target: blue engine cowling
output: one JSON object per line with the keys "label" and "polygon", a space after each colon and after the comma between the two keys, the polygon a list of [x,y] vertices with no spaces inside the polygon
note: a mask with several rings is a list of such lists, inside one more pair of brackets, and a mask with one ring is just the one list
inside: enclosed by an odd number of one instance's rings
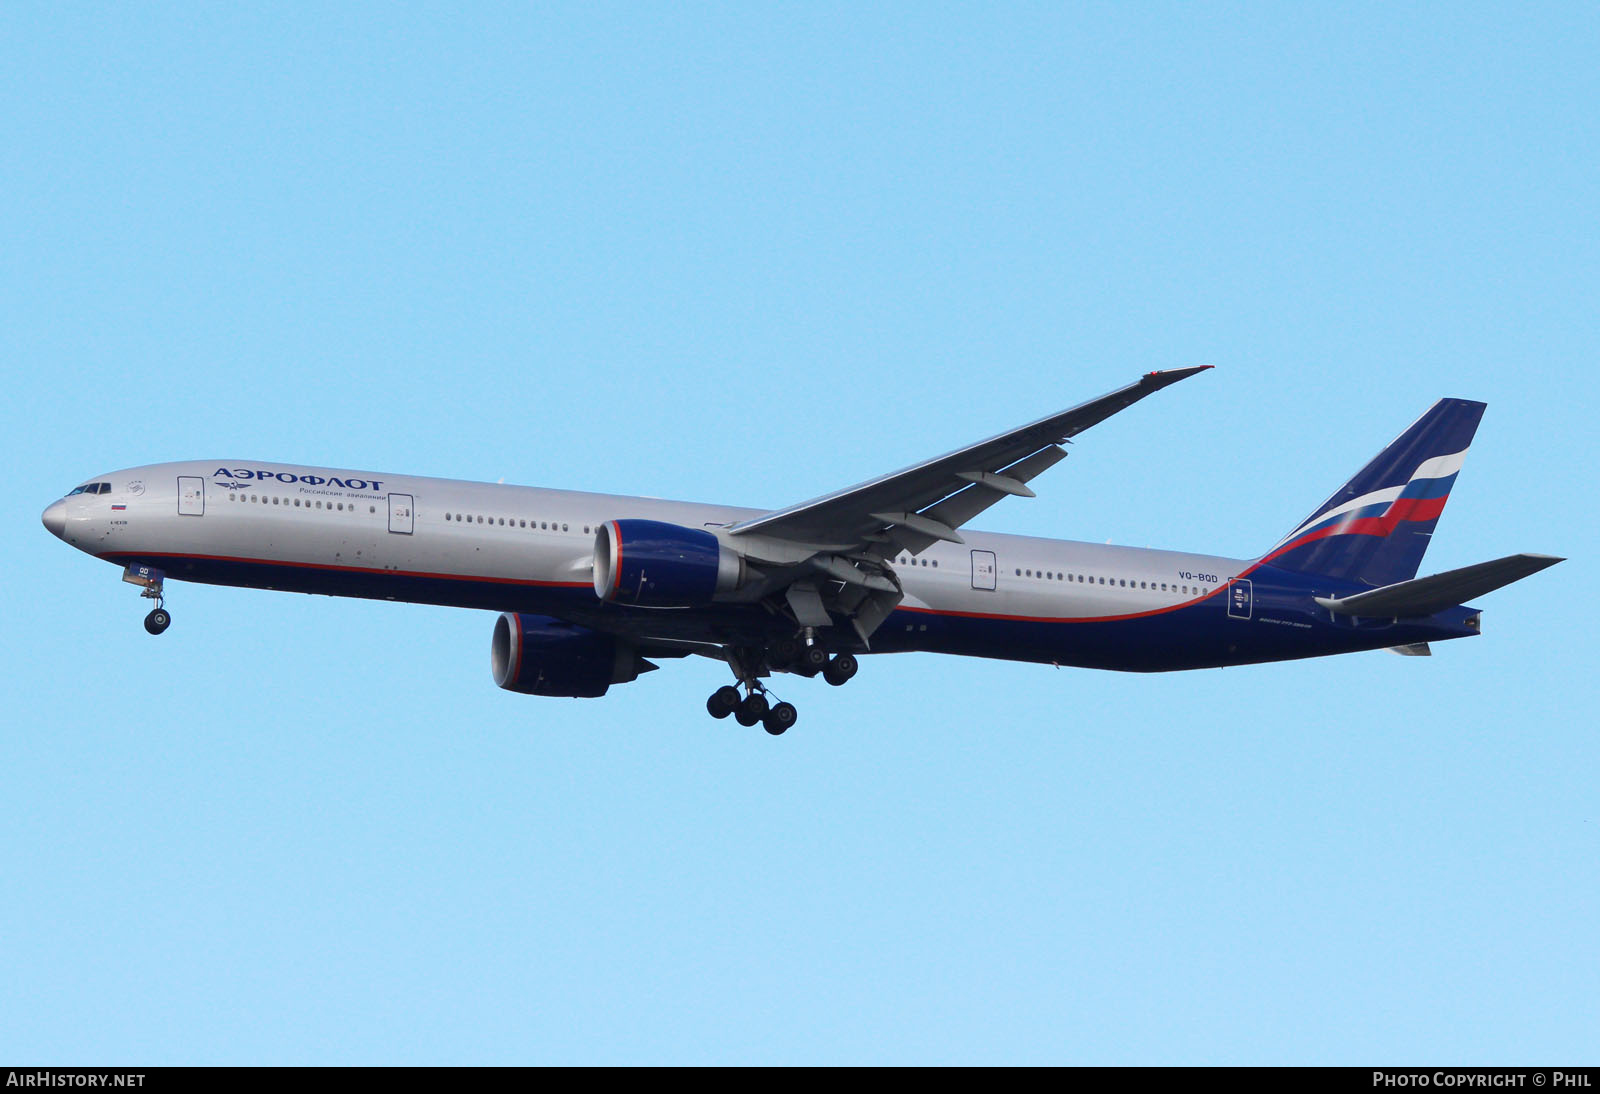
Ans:
{"label": "blue engine cowling", "polygon": [[737,553],[723,546],[712,532],[662,522],[638,519],[622,519],[601,524],[596,536],[593,574],[595,593],[603,600],[645,607],[690,607],[707,605],[719,594],[733,591],[741,582],[744,562]]}
{"label": "blue engine cowling", "polygon": [[546,616],[504,613],[496,621],[491,646],[491,669],[496,684],[504,689],[525,694],[559,697],[598,697],[604,695],[611,684],[632,682],[640,673],[656,667],[612,636]]}

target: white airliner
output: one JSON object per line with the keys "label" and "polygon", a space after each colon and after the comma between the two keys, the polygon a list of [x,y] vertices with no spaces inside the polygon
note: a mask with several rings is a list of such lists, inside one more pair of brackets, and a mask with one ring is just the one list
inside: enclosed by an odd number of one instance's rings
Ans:
{"label": "white airliner", "polygon": [[1155,372],[1103,397],[936,458],[802,504],[774,511],[233,459],[156,464],[96,476],[44,510],[44,526],[73,547],[123,567],[123,577],[156,601],[145,628],[158,635],[171,623],[163,599],[165,579],[496,610],[490,665],[499,687],[539,696],[595,697],[656,667],[650,660],[700,654],[727,662],[738,686],[722,686],[706,701],[709,713],[781,734],[797,721],[793,704],[774,701],[765,682],[777,671],[843,684],[858,672],[858,654],[921,651],[1133,671],[1214,667],[1380,648],[1427,655],[1432,641],[1478,634],[1480,612],[1461,603],[1562,560],[1526,553],[1416,580],[1417,568],[1485,406],[1442,399],[1271,550],[1252,560],[974,532],[966,524],[999,500],[1035,496],[1028,483],[1065,456],[1062,443],[1138,400],[1210,366]]}

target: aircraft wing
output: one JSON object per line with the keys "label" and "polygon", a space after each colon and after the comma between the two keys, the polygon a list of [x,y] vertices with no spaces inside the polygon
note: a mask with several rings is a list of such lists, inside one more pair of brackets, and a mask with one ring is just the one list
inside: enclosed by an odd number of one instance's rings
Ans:
{"label": "aircraft wing", "polygon": [[957,529],[1006,496],[1036,496],[1025,484],[1067,455],[1060,445],[1079,433],[1162,388],[1212,367],[1207,365],[1148,373],[1133,383],[1075,407],[912,466],[825,496],[733,525],[728,531],[735,536],[761,534],[833,552],[860,551],[887,558],[903,549],[915,554],[938,540],[962,543]]}
{"label": "aircraft wing", "polygon": [[1212,366],[1196,366],[1149,373],[1131,384],[1083,404],[932,459],[831,494],[732,525],[725,533],[765,575],[752,594],[778,599],[797,624],[806,627],[828,626],[837,614],[847,618],[864,643],[903,597],[899,580],[886,561],[902,551],[917,554],[937,541],[963,542],[958,529],[1005,496],[1036,496],[1026,483],[1066,456],[1063,442],[1156,391]]}

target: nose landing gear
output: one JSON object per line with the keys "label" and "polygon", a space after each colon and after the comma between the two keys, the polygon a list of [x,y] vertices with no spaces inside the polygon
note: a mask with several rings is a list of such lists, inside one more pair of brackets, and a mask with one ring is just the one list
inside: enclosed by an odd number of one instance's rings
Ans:
{"label": "nose landing gear", "polygon": [[171,624],[171,615],[163,606],[164,572],[151,566],[134,563],[125,568],[123,580],[142,587],[141,598],[155,600],[156,606],[144,618],[144,628],[152,635],[162,634]]}

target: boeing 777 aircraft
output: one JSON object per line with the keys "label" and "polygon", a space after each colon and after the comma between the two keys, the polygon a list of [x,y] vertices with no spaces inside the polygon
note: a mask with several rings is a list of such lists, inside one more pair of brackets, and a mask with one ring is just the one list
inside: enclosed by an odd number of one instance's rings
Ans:
{"label": "boeing 777 aircraft", "polygon": [[793,704],[775,701],[764,681],[779,671],[842,685],[857,673],[859,654],[921,651],[1130,671],[1218,667],[1383,648],[1426,656],[1431,642],[1479,634],[1480,612],[1462,603],[1563,560],[1524,553],[1418,579],[1415,575],[1486,405],[1443,398],[1271,549],[1254,560],[967,531],[968,522],[1005,497],[1035,497],[1028,483],[1065,456],[1062,444],[1113,414],[1209,365],[1152,373],[1105,396],[941,456],[807,502],[774,511],[229,459],[149,465],[95,476],[43,511],[50,532],[90,555],[116,564],[156,605],[144,622],[152,635],[166,631],[165,579],[496,610],[490,665],[499,687],[535,696],[596,697],[657,667],[651,660],[698,654],[726,661],[738,685],[720,687],[706,702],[710,714],[781,734],[797,721]]}

